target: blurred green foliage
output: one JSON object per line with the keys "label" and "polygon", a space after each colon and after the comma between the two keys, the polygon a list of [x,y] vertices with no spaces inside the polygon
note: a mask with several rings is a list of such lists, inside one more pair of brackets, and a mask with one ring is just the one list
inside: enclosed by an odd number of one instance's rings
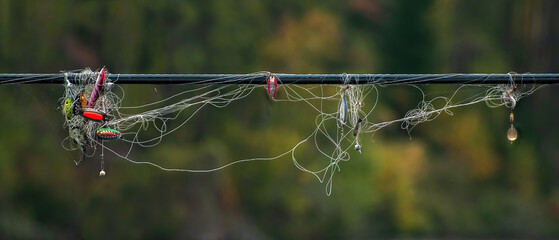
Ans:
{"label": "blurred green foliage", "polygon": [[[242,164],[211,174],[167,173],[151,167],[134,165],[107,153],[104,157],[108,176],[98,178],[99,154],[76,167],[71,161],[78,158],[77,152],[67,152],[60,146],[64,137],[63,118],[56,108],[56,100],[61,94],[62,86],[4,85],[0,87],[0,204],[0,238],[15,239],[35,238],[46,239],[228,238],[255,239],[271,238],[324,239],[387,237],[504,237],[555,238],[559,236],[559,162],[556,87],[547,87],[520,102],[515,109],[520,138],[512,145],[504,138],[508,125],[508,109],[491,109],[482,105],[455,110],[453,116],[444,116],[414,128],[410,136],[396,125],[365,139],[363,155],[354,154],[335,176],[332,197],[325,196],[323,185],[310,175],[297,170],[288,157],[276,161]],[[232,0],[188,1],[139,1],[1,0],[0,5],[0,72],[47,72],[107,66],[115,73],[246,73],[260,71],[299,73],[427,73],[470,72],[505,73],[513,70],[519,72],[559,72],[559,2],[550,0],[487,1],[443,0],[400,1],[376,0],[323,1],[297,0],[280,1]],[[132,158],[139,161],[162,161],[166,164],[191,168],[213,166],[244,157],[278,154],[290,148],[314,127],[314,113],[295,103],[269,103],[263,90],[261,95],[256,94],[225,109],[205,109],[179,131],[169,136],[155,148],[134,150]],[[412,87],[381,88],[379,104],[374,116],[376,121],[398,118],[417,104],[421,97]],[[182,89],[161,86],[125,86],[127,104],[150,102]],[[326,161],[308,148],[301,151],[301,158],[317,162]],[[451,87],[428,87],[428,93],[435,94],[455,89]]]}

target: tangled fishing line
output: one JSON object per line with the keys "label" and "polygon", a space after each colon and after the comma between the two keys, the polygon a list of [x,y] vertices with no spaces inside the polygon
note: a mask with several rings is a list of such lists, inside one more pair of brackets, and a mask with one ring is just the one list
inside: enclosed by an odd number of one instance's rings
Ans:
{"label": "tangled fishing line", "polygon": [[[65,120],[63,124],[69,135],[62,143],[66,150],[80,150],[80,157],[76,164],[94,155],[97,150],[113,152],[118,157],[136,164],[147,164],[165,171],[200,172],[213,172],[242,162],[267,161],[289,156],[298,169],[313,175],[321,182],[326,182],[326,194],[331,194],[333,175],[341,169],[340,163],[351,160],[351,154],[360,154],[364,150],[361,143],[362,136],[371,135],[389,125],[398,124],[410,134],[413,128],[419,124],[433,120],[442,114],[452,115],[452,109],[485,102],[491,108],[503,106],[511,109],[510,120],[511,128],[507,134],[509,140],[514,141],[517,136],[513,124],[514,116],[512,111],[520,99],[534,92],[538,87],[528,84],[516,84],[514,72],[510,74],[510,83],[498,85],[461,85],[448,96],[438,96],[428,99],[422,88],[413,85],[422,96],[416,108],[409,110],[403,117],[389,121],[373,122],[372,117],[379,100],[379,88],[385,85],[372,79],[358,79],[358,75],[344,74],[342,79],[343,84],[339,86],[282,84],[280,79],[272,73],[264,72],[243,75],[233,78],[213,79],[207,83],[199,82],[190,89],[158,101],[137,106],[121,106],[125,91],[118,87],[118,77],[109,80],[107,70],[104,68],[99,71],[84,70],[78,73],[65,74],[65,89],[63,97],[59,100]],[[266,91],[273,102],[303,102],[316,114],[313,130],[289,149],[278,155],[235,160],[223,165],[208,169],[169,168],[154,162],[144,162],[132,160],[131,155],[134,146],[153,147],[160,143],[164,137],[182,127],[202,109],[207,107],[224,108],[233,102],[247,97],[256,90],[263,91],[258,84],[238,84],[264,75],[267,80]],[[323,165],[315,169],[304,164],[296,157],[297,148],[306,143],[313,143],[315,149],[326,160]],[[129,145],[125,151],[118,151],[107,146],[104,142],[112,140],[120,141]],[[141,134],[147,129],[157,129],[158,135],[145,137]],[[100,175],[105,175],[104,163],[102,159]],[[475,88],[474,94],[464,94],[469,92],[465,88]],[[167,124],[175,120],[180,122],[171,127]],[[425,79],[411,83],[421,84]],[[178,117],[182,114],[188,116],[184,119]],[[277,93],[279,89],[283,92],[280,97]]]}

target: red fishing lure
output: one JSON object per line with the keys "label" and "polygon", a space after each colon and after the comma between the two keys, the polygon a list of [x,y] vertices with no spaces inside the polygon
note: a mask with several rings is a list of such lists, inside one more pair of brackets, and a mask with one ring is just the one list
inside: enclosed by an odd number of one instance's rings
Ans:
{"label": "red fishing lure", "polygon": [[275,98],[277,90],[277,86],[278,86],[276,77],[273,75],[272,75],[268,77],[267,82],[267,86],[268,94],[271,96],[269,97]]}
{"label": "red fishing lure", "polygon": [[97,79],[96,84],[91,94],[90,99],[88,104],[88,108],[92,108],[95,106],[96,102],[99,97],[100,94],[102,93],[105,82],[105,78],[106,72],[105,68],[103,67],[100,72]]}
{"label": "red fishing lure", "polygon": [[92,111],[88,111],[86,110],[82,113],[83,117],[84,117],[90,120],[101,122],[106,120],[106,115],[96,112]]}

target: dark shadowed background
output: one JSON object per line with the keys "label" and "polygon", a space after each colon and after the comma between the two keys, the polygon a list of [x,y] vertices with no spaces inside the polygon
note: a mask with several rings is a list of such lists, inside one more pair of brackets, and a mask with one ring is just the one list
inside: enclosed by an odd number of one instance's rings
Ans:
{"label": "dark shadowed background", "polygon": [[[386,237],[486,237],[559,238],[559,114],[558,87],[547,86],[519,102],[515,111],[520,136],[513,145],[505,139],[509,109],[489,108],[483,104],[457,109],[453,116],[443,115],[434,121],[418,125],[409,135],[396,124],[365,139],[363,155],[356,155],[336,174],[332,196],[326,196],[323,186],[312,176],[296,169],[289,158],[237,165],[214,173],[202,174],[164,172],[149,166],[134,165],[110,154],[104,156],[108,176],[99,178],[99,155],[76,167],[73,162],[80,154],[62,149],[64,118],[56,108],[64,86],[1,85],[0,93],[0,239],[143,239],[148,238],[207,239],[336,239]],[[559,1],[545,0],[492,1],[440,0],[396,1],[383,0],[317,1],[308,0],[262,1],[254,0],[146,1],[1,0],[0,5],[0,73],[56,73],[60,71],[107,66],[112,73],[248,73],[262,71],[293,73],[503,73],[510,72],[559,73]],[[209,109],[199,114],[188,124],[153,148],[135,150],[132,156],[135,160],[160,161],[165,164],[194,167],[226,162],[249,156],[272,155],[289,148],[314,128],[314,113],[300,110],[297,103],[271,104],[263,90],[224,109]],[[416,106],[421,96],[410,86],[382,88],[377,115],[399,118]],[[124,86],[128,103],[137,104],[156,100],[178,90],[167,85]],[[456,86],[433,88],[434,93],[454,90]],[[309,150],[307,155],[320,161],[320,155]],[[274,142],[263,142],[263,136],[273,136]]]}

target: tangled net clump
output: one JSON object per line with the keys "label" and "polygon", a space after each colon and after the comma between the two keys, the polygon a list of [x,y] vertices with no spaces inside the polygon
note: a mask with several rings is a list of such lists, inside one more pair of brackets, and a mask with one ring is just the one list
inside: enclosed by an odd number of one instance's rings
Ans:
{"label": "tangled net clump", "polygon": [[[118,132],[118,125],[112,124],[107,120],[112,118],[118,106],[119,101],[117,95],[110,93],[114,84],[106,77],[107,73],[104,69],[96,73],[88,68],[79,73],[65,73],[65,91],[63,96],[60,100],[65,118],[64,128],[68,130],[68,136],[63,142],[63,147],[68,150],[74,150],[79,149],[81,153],[80,159],[76,163],[83,161],[89,149],[96,149],[97,139],[102,136],[97,135],[98,130],[105,128],[109,128]],[[103,119],[91,118],[87,116],[101,116]]]}

